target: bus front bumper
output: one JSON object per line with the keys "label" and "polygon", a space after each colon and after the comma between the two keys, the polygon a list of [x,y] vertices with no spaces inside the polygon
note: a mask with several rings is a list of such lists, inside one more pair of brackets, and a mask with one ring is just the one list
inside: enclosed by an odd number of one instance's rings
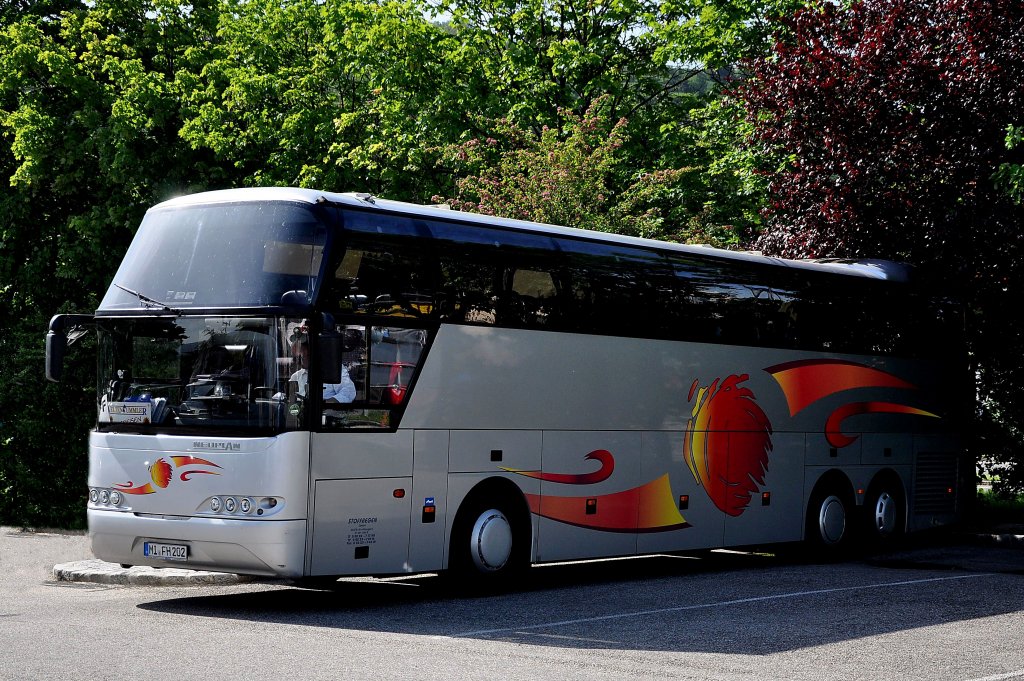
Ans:
{"label": "bus front bumper", "polygon": [[[272,577],[298,578],[303,575],[306,532],[306,520],[242,520],[176,516],[147,516],[130,513],[88,509],[89,534],[94,555],[101,560],[122,564],[207,570]],[[145,555],[148,542],[153,553],[153,544],[178,550],[165,550],[168,559]],[[185,560],[171,559],[181,556],[180,547],[184,547]]]}

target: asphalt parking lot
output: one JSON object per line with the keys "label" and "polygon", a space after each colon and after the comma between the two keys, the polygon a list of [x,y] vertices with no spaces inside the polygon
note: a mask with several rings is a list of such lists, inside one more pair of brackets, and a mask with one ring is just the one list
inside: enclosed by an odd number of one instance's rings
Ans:
{"label": "asphalt parking lot", "polygon": [[717,552],[535,567],[523,589],[497,595],[467,595],[437,576],[344,580],[327,590],[304,589],[285,582],[258,582],[152,585],[56,581],[52,566],[90,559],[85,537],[1,530],[0,540],[0,678],[115,676],[159,679],[259,677],[278,674],[304,678],[538,678],[831,679],[1024,679],[1024,551],[1016,543],[985,543],[966,537],[920,540],[902,551],[834,563],[818,563],[785,553]]}

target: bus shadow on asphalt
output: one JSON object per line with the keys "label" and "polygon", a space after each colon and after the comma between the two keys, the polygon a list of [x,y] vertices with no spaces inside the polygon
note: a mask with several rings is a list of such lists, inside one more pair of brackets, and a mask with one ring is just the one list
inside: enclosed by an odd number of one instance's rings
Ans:
{"label": "bus shadow on asphalt", "polygon": [[538,566],[516,588],[490,591],[468,590],[446,578],[433,575],[378,579],[342,579],[326,588],[308,588],[277,582],[238,586],[139,604],[144,610],[190,616],[340,629],[374,633],[415,635],[457,640],[502,641],[530,645],[584,649],[624,649],[732,654],[767,654],[1015,612],[1024,604],[1024,580],[1016,579],[1024,557],[1020,550],[1004,554],[977,546],[960,547],[951,560],[936,559],[954,547],[942,546],[829,563],[810,561],[797,554],[720,551]]}

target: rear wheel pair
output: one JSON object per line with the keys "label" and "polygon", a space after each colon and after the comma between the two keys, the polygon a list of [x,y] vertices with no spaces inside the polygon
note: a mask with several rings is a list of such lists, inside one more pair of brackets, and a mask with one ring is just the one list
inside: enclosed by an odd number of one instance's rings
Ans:
{"label": "rear wheel pair", "polygon": [[896,479],[884,478],[875,482],[868,490],[862,512],[858,513],[853,501],[852,491],[842,485],[832,484],[822,485],[812,496],[808,509],[805,538],[813,546],[828,555],[838,555],[846,553],[861,541],[870,547],[876,547],[890,543],[905,532],[905,509],[901,487]]}

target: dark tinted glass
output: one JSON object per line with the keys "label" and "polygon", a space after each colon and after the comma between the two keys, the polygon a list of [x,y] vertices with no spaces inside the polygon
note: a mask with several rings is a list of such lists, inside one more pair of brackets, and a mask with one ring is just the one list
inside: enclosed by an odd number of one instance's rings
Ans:
{"label": "dark tinted glass", "polygon": [[327,231],[308,206],[281,202],[237,203],[154,210],[147,214],[100,306],[101,311],[151,307],[124,288],[176,308],[201,307],[245,307],[281,304],[284,292],[301,290],[300,298],[310,299],[315,289]]}

